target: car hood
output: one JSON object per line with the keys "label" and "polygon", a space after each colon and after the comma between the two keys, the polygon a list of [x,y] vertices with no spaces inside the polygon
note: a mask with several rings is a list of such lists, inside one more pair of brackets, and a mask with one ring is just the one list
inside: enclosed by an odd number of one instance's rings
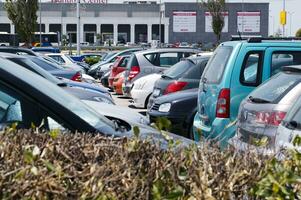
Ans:
{"label": "car hood", "polygon": [[98,85],[82,82],[78,82],[67,79],[61,78],[59,79],[63,81],[67,84],[72,87],[81,87],[83,88],[92,90],[98,92],[105,93],[109,93],[108,89],[100,85]]}
{"label": "car hood", "polygon": [[[148,139],[155,144],[159,145],[163,149],[168,149],[170,142],[168,141],[173,140],[174,142],[178,141],[180,142],[175,148],[189,147],[189,145],[196,144],[194,141],[172,133],[166,132],[163,135],[160,131],[142,122],[141,124],[141,119],[145,119],[148,121],[144,116],[135,112],[128,108],[119,106],[102,103],[83,100],[83,102],[92,108],[100,114],[105,116],[117,118],[123,120],[131,125],[131,127],[139,126],[139,138],[143,140]],[[118,132],[113,136],[120,137],[134,138],[133,128],[131,131],[125,132]]]}
{"label": "car hood", "polygon": [[198,88],[194,88],[194,89],[185,90],[161,96],[155,99],[155,102],[161,104],[167,102],[172,102],[176,100],[191,98],[196,98],[197,100],[198,94]]}
{"label": "car hood", "polygon": [[87,104],[89,106],[94,110],[102,115],[110,117],[118,118],[123,120],[129,123],[133,123],[142,124],[146,125],[149,124],[149,120],[144,116],[136,112],[129,108],[116,105],[112,105],[100,102],[98,102],[83,100],[83,102]]}

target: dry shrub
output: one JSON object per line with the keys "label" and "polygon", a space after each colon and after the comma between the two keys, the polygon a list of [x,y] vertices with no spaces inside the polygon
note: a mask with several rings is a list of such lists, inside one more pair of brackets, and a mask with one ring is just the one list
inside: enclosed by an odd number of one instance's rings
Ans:
{"label": "dry shrub", "polygon": [[205,146],[199,149],[193,148],[176,151],[169,150],[164,151],[146,141],[131,140],[123,139],[115,140],[88,134],[68,134],[56,135],[45,133],[39,133],[32,130],[12,131],[0,133],[0,195],[1,199],[114,199],[242,199],[249,196],[249,191],[259,179],[259,172],[264,166],[261,158],[253,154],[238,154],[229,150],[222,152],[217,148]]}

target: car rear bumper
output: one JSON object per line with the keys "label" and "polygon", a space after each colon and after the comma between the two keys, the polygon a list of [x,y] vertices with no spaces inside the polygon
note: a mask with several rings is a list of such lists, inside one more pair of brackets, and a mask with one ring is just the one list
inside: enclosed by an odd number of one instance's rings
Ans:
{"label": "car rear bumper", "polygon": [[145,103],[147,98],[150,94],[150,92],[145,90],[139,90],[133,89],[130,91],[130,95],[132,98],[132,105],[133,105],[138,108],[145,108]]}
{"label": "car rear bumper", "polygon": [[240,140],[238,140],[240,139],[236,136],[230,139],[229,138],[228,144],[233,147],[234,147],[235,150],[242,152],[251,152],[249,151],[255,152],[259,154],[268,156],[275,155],[277,151],[274,147],[274,149],[270,148],[262,147],[251,145]]}
{"label": "car rear bumper", "polygon": [[216,139],[219,141],[226,142],[232,137],[235,135],[236,126],[230,119],[226,118],[215,118],[213,122],[211,127],[205,125],[201,119],[200,118],[198,113],[196,113],[193,124],[193,131],[194,137],[196,141],[200,141],[201,137],[203,137],[207,139]]}
{"label": "car rear bumper", "polygon": [[151,124],[156,122],[158,118],[163,117],[167,118],[171,123],[170,131],[178,135],[185,136],[183,137],[188,137],[189,135],[189,128],[186,123],[186,116],[180,115],[174,115],[170,116],[169,113],[163,113],[156,111],[149,111],[148,113]]}

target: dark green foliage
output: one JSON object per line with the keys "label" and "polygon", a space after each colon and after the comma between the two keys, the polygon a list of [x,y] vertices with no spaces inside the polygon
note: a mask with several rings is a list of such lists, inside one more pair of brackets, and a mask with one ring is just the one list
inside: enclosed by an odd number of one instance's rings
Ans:
{"label": "dark green foliage", "polygon": [[6,0],[4,6],[7,12],[8,18],[12,21],[15,26],[16,31],[22,41],[25,41],[25,46],[30,47],[31,45],[33,32],[34,32],[36,24],[37,24],[37,13],[36,15],[38,8],[38,0]]}
{"label": "dark green foliage", "polygon": [[223,13],[225,10],[225,0],[205,0],[207,1],[201,0],[201,5],[210,12],[210,13],[212,17],[212,28],[217,38],[217,43],[219,43],[221,36],[222,30],[224,26],[224,17]]}

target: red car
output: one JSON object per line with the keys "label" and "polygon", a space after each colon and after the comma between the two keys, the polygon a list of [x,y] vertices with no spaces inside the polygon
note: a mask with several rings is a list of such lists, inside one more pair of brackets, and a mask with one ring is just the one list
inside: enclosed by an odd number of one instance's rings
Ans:
{"label": "red car", "polygon": [[129,57],[130,56],[118,56],[111,69],[110,75],[108,81],[109,79],[109,87],[112,88],[113,88],[113,82],[115,77],[122,72],[125,71],[126,67]]}
{"label": "red car", "polygon": [[114,90],[116,94],[121,95],[123,95],[122,86],[124,79],[124,72],[121,73],[120,73],[114,78],[113,85],[113,90]]}

